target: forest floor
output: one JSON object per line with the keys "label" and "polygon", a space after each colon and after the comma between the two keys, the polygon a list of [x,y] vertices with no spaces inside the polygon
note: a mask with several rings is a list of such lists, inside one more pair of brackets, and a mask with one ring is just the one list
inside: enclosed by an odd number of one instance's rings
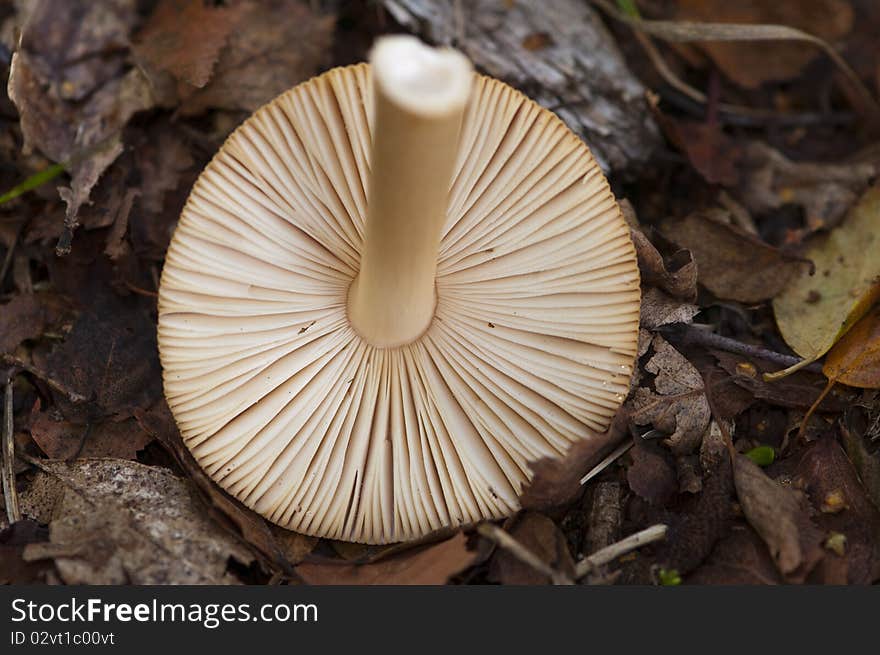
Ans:
{"label": "forest floor", "polygon": [[[639,350],[631,392],[605,439],[587,440],[564,460],[536,462],[534,481],[522,496],[523,511],[507,520],[436,535],[420,544],[368,546],[302,536],[273,526],[218,489],[187,453],[163,397],[156,334],[158,276],[173,229],[194,180],[233,129],[256,108],[297,83],[332,66],[362,61],[375,35],[402,30],[378,2],[103,0],[38,1],[0,4],[0,74],[9,81],[0,97],[0,191],[15,190],[0,199],[0,362],[4,494],[0,523],[0,583],[243,583],[766,584],[799,583],[872,584],[880,578],[880,188],[875,186],[880,168],[880,5],[869,0],[806,0],[768,3],[713,0],[648,0],[593,3],[644,92],[638,99],[660,136],[649,159],[611,172],[610,180],[632,229],[644,285]],[[778,26],[742,28],[728,40],[684,21]],[[554,34],[527,35],[525,49],[553,51]],[[484,3],[460,3],[464,30]],[[812,363],[780,379],[763,377],[805,359]]]}

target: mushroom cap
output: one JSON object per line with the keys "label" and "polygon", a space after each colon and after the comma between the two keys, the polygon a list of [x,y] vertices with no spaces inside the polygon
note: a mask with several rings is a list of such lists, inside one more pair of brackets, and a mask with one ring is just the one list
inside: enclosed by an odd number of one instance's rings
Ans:
{"label": "mushroom cap", "polygon": [[366,215],[371,135],[371,74],[367,64],[329,70],[283,94],[259,110],[230,136],[195,184],[169,247],[159,291],[159,345],[167,400],[188,448],[202,467],[223,489],[274,523],[310,535],[372,543],[411,540],[441,528],[507,516],[518,509],[518,496],[531,477],[530,461],[564,455],[571,444],[605,430],[626,395],[637,345],[640,291],[636,257],[627,227],[602,172],[586,146],[554,115],[505,83],[477,74],[460,133],[460,147],[438,259],[436,314],[427,331],[414,342],[395,348],[375,348],[362,339],[347,319],[347,293],[358,271]]}

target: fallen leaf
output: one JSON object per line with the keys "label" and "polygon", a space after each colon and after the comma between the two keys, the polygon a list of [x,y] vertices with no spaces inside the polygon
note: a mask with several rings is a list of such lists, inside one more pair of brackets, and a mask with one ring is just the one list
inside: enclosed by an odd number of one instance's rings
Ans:
{"label": "fallen leaf", "polygon": [[331,15],[319,16],[313,13],[306,4],[293,0],[266,0],[254,6],[237,30],[232,32],[225,47],[221,51],[211,79],[203,88],[190,90],[182,100],[179,112],[184,115],[198,114],[208,108],[253,111],[284,91],[316,73],[326,63],[336,19]]}
{"label": "fallen leaf", "polygon": [[23,558],[23,552],[27,544],[44,542],[48,540],[49,534],[48,529],[29,519],[22,519],[0,530],[0,584],[21,585],[39,583],[46,568],[45,564],[37,562],[26,562]]}
{"label": "fallen leaf", "polygon": [[467,549],[467,537],[459,531],[454,537],[441,542],[410,550],[373,563],[360,565],[344,563],[316,562],[303,562],[296,567],[296,572],[307,584],[322,585],[443,585],[452,577],[475,562],[476,552]]}
{"label": "fallen leaf", "polygon": [[873,187],[866,192],[841,225],[828,234],[812,240],[805,255],[815,263],[815,274],[803,273],[794,279],[774,300],[773,305],[778,327],[789,346],[805,359],[795,369],[819,358],[860,318],[869,310],[874,301],[880,298],[880,257],[876,256],[878,239],[880,239],[880,187]]}
{"label": "fallen leaf", "polygon": [[68,253],[73,232],[78,225],[79,209],[89,198],[92,189],[105,170],[122,152],[120,132],[134,114],[152,107],[155,103],[146,78],[137,68],[125,71],[129,29],[138,19],[135,0],[112,0],[98,4],[87,0],[68,0],[60,12],[58,3],[52,0],[40,0],[27,4],[27,18],[22,28],[20,48],[13,54],[7,91],[19,112],[25,153],[36,148],[53,161],[65,164],[71,178],[69,187],[58,188],[67,206],[64,231],[58,245],[59,254]]}
{"label": "fallen leaf", "polygon": [[148,73],[168,72],[178,80],[200,89],[208,83],[221,50],[232,32],[241,28],[241,20],[253,6],[239,1],[227,6],[219,6],[200,0],[161,0],[137,36],[134,52]]}
{"label": "fallen leaf", "polygon": [[89,458],[102,457],[135,460],[138,452],[154,439],[140,427],[134,419],[127,419],[119,422],[103,421],[95,425],[79,425],[67,421],[53,411],[38,412],[31,418],[28,430],[33,440],[50,459],[66,460],[76,457]]}
{"label": "fallen leaf", "polygon": [[730,535],[716,544],[710,556],[704,564],[687,577],[687,584],[712,585],[773,585],[782,584],[783,580],[777,569],[764,543],[756,532],[751,527],[746,526],[731,531]]}
{"label": "fallen leaf", "polygon": [[651,424],[669,435],[663,440],[675,454],[688,454],[699,446],[710,419],[710,409],[705,395],[703,380],[696,368],[661,336],[656,335],[652,342],[654,353],[644,366],[645,371],[654,374],[653,390],[645,387],[637,389],[631,401],[633,422],[639,425]]}
{"label": "fallen leaf", "polygon": [[741,454],[736,460],[734,478],[737,494],[745,516],[749,523],[758,533],[767,545],[779,571],[790,581],[803,581],[822,558],[822,533],[815,525],[793,489],[781,485],[769,477],[753,462]]}
{"label": "fallen leaf", "polygon": [[243,538],[285,574],[292,575],[293,569],[287,555],[292,552],[299,552],[306,547],[307,542],[293,543],[296,537],[291,537],[288,543],[281,543],[263,517],[249,509],[223,491],[204,471],[196,462],[184,444],[164,396],[152,407],[147,410],[136,409],[135,417],[141,427],[161,444],[175,459],[201,493],[205,504],[218,523],[224,522],[236,527]]}
{"label": "fallen leaf", "polygon": [[729,187],[735,186],[740,180],[739,164],[743,154],[742,146],[724,133],[718,124],[700,123],[689,121],[677,121],[663,115],[659,123],[671,141],[682,151],[699,174],[710,184],[717,184]]}
{"label": "fallen leaf", "polygon": [[[517,518],[508,531],[513,538],[551,568],[572,578],[574,574],[574,562],[568,548],[565,536],[552,520],[545,516],[534,512],[526,512]],[[509,551],[499,547],[495,551],[489,566],[489,579],[502,584],[515,585],[549,585],[552,581],[543,574],[517,558]]]}
{"label": "fallen leaf", "polygon": [[582,492],[580,480],[591,467],[599,462],[600,458],[621,441],[627,434],[628,414],[626,408],[620,408],[607,431],[581,440],[571,445],[565,456],[560,458],[545,458],[529,463],[534,476],[520,494],[520,503],[523,509],[541,511],[564,505]]}
{"label": "fallen leaf", "polygon": [[108,291],[103,291],[92,298],[92,304],[79,317],[63,344],[50,354],[47,361],[47,368],[53,378],[69,389],[91,398],[91,403],[72,405],[63,394],[55,394],[55,400],[67,419],[82,423],[87,413],[91,416],[113,416],[120,418],[131,416],[136,408],[148,408],[161,394],[161,383],[154,324],[149,315],[149,307],[138,297],[122,298]]}
{"label": "fallen leaf", "polygon": [[718,220],[717,212],[710,211],[702,213],[694,213],[682,218],[669,218],[662,223],[661,230],[665,237],[682,247],[691,251],[696,262],[699,282],[717,297],[745,303],[757,303],[772,298],[782,290],[793,276],[797,275],[805,266],[804,261],[787,255],[734,225]]}
{"label": "fallen leaf", "polygon": [[795,482],[807,492],[814,507],[819,508],[828,507],[829,501],[834,505],[835,511],[822,511],[813,518],[825,534],[838,533],[845,536],[845,547],[842,554],[826,555],[823,565],[830,565],[822,571],[822,582],[836,584],[870,584],[880,577],[880,510],[873,505],[857,476],[855,469],[843,450],[834,438],[826,436],[813,443],[803,455],[798,465]]}
{"label": "fallen leaf", "polygon": [[15,296],[5,305],[0,306],[0,354],[12,353],[24,340],[38,338],[48,326],[58,320],[64,305],[60,298],[48,293],[39,294],[20,294]]}
{"label": "fallen leaf", "polygon": [[49,525],[50,544],[28,544],[24,552],[25,561],[53,558],[62,579],[68,584],[229,584],[237,581],[227,572],[227,562],[232,557],[247,567],[254,557],[238,541],[216,526],[204,513],[191,483],[165,469],[114,459],[87,459],[68,464],[46,460],[36,475],[57,477],[62,483],[63,491]]}
{"label": "fallen leaf", "polygon": [[[877,175],[877,165],[870,162],[821,163],[813,162],[793,162],[766,144],[752,141],[747,147],[742,169],[744,173],[738,192],[739,197],[753,215],[764,214],[790,204],[802,207],[805,215],[806,228],[804,234],[836,226],[865,189],[871,179]],[[789,242],[802,240],[802,234],[789,237]]]}
{"label": "fallen leaf", "polygon": [[[851,5],[844,0],[801,0],[784,2],[766,2],[762,0],[741,0],[737,2],[722,0],[677,0],[676,18],[682,20],[719,23],[762,24],[784,25],[802,30],[825,40],[832,42],[848,33],[852,27],[854,14]],[[734,42],[706,42],[700,46],[724,73],[736,83],[748,88],[756,88],[767,82],[787,80],[799,75],[810,62],[820,55],[820,51],[811,44],[789,43],[763,43],[758,47],[747,41]]]}
{"label": "fallen leaf", "polygon": [[880,388],[880,303],[855,323],[855,324],[828,352],[823,367],[823,372],[831,381],[862,388]]}
{"label": "fallen leaf", "polygon": [[691,253],[686,250],[681,250],[675,253],[667,260],[663,258],[657,249],[639,228],[631,228],[631,235],[635,247],[642,280],[644,284],[658,288],[672,296],[689,303],[693,303],[697,297],[697,268]]}
{"label": "fallen leaf", "polygon": [[627,481],[632,491],[653,505],[663,506],[677,494],[679,486],[675,470],[663,452],[658,448],[646,443],[637,443],[629,452],[632,462],[627,471]]}
{"label": "fallen leaf", "polygon": [[644,329],[655,330],[662,326],[680,323],[691,323],[693,318],[700,312],[700,308],[695,305],[679,300],[654,287],[649,287],[643,291],[640,309],[640,324]]}

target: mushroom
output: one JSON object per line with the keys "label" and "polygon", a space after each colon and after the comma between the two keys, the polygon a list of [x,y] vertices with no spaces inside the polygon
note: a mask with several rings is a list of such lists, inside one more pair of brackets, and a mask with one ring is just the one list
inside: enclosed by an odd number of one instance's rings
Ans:
{"label": "mushroom", "polygon": [[169,247],[159,292],[159,345],[167,400],[188,448],[205,471],[226,491],[274,523],[310,535],[370,543],[412,540],[438,529],[507,516],[518,509],[518,496],[532,476],[531,461],[564,455],[571,445],[605,430],[627,392],[637,344],[640,292],[635,252],[617,203],[589,149],[554,115],[503,82],[476,74],[460,52],[427,47],[410,36],[380,38],[367,63],[334,69],[293,88],[260,109],[230,136],[194,185]]}

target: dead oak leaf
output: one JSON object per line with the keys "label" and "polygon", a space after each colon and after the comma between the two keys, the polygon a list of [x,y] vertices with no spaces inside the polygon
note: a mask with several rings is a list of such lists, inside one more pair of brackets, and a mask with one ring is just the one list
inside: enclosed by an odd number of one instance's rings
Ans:
{"label": "dead oak leaf", "polygon": [[638,388],[630,402],[632,409],[632,421],[638,425],[652,424],[669,435],[664,441],[676,455],[689,454],[699,446],[710,419],[711,412],[705,393],[703,380],[696,368],[661,336],[657,335],[651,340],[654,353],[644,366],[645,371],[654,374],[653,389],[642,387]]}
{"label": "dead oak leaf", "polygon": [[69,584],[230,584],[236,581],[227,571],[227,562],[232,557],[246,566],[254,560],[250,551],[209,519],[203,511],[192,484],[165,469],[114,459],[87,459],[68,464],[60,462],[45,462],[36,477],[52,476],[60,480],[61,494],[49,524],[50,544],[28,544],[23,556],[28,562],[52,557],[63,580]]}
{"label": "dead oak leaf", "polygon": [[740,454],[735,461],[734,478],[737,494],[745,516],[749,523],[758,533],[767,545],[779,571],[790,581],[803,581],[823,556],[822,546],[823,534],[812,521],[800,499],[793,489],[780,484],[766,475],[752,460]]}
{"label": "dead oak leaf", "polygon": [[474,563],[478,553],[467,549],[467,538],[459,531],[455,536],[442,542],[415,548],[378,561],[363,565],[329,562],[303,562],[294,569],[306,583],[318,585],[443,585],[451,577]]}

